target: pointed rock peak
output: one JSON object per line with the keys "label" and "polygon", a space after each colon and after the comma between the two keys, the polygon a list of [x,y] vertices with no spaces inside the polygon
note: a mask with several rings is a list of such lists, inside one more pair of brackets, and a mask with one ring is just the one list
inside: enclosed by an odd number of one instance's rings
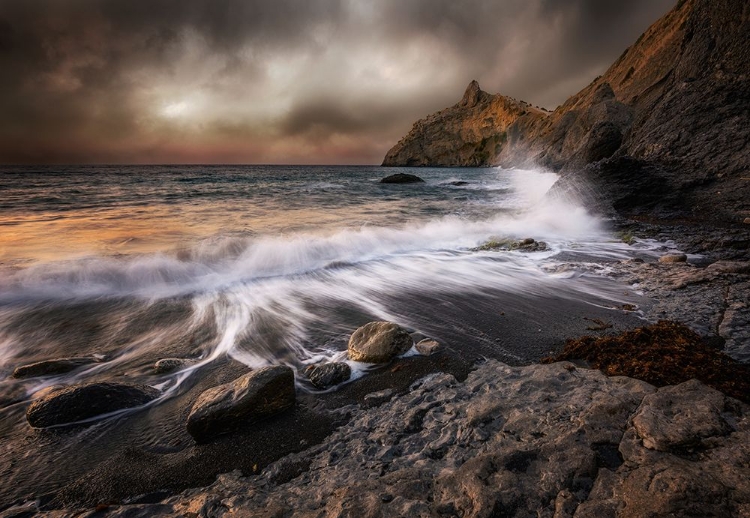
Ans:
{"label": "pointed rock peak", "polygon": [[463,97],[460,103],[460,106],[465,107],[472,107],[476,105],[479,100],[482,93],[479,84],[476,80],[472,80],[466,89]]}

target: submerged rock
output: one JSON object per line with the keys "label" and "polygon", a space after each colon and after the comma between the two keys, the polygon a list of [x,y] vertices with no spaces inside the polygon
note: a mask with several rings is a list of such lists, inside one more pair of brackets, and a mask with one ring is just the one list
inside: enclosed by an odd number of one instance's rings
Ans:
{"label": "submerged rock", "polygon": [[154,365],[154,373],[158,374],[162,374],[172,372],[183,367],[195,362],[192,360],[181,358],[165,358],[157,361]]}
{"label": "submerged rock", "polygon": [[351,335],[348,345],[348,356],[350,360],[370,363],[385,363],[406,352],[413,346],[413,341],[408,331],[394,323],[382,321],[369,323],[359,328]]}
{"label": "submerged rock", "polygon": [[319,389],[325,389],[343,382],[349,380],[351,376],[351,369],[348,364],[341,362],[333,362],[331,363],[326,363],[311,365],[304,369],[304,373],[310,381],[312,385]]}
{"label": "submerged rock", "polygon": [[397,173],[381,179],[380,183],[402,184],[403,183],[422,183],[425,181],[423,179],[415,175],[404,173]]}
{"label": "submerged rock", "polygon": [[64,358],[45,360],[20,366],[15,369],[13,373],[13,378],[25,378],[63,374],[74,370],[84,365],[100,362],[100,359],[95,357],[73,357],[69,358]]}
{"label": "submerged rock", "polygon": [[530,252],[547,251],[549,248],[545,241],[536,241],[532,238],[527,238],[520,240],[493,238],[482,245],[471,250],[476,251],[515,251]]}
{"label": "submerged rock", "polygon": [[187,421],[187,430],[198,442],[236,428],[242,424],[258,421],[287,409],[294,405],[295,399],[294,371],[286,366],[271,366],[255,370],[229,383],[211,388],[203,392],[193,406]]}
{"label": "submerged rock", "polygon": [[687,254],[669,254],[660,257],[659,260],[660,263],[679,263],[687,261]]}
{"label": "submerged rock", "polygon": [[144,385],[108,382],[97,382],[70,386],[50,391],[32,403],[25,414],[30,425],[36,428],[43,428],[86,420],[97,416],[143,405],[158,397],[160,393],[157,389]]}

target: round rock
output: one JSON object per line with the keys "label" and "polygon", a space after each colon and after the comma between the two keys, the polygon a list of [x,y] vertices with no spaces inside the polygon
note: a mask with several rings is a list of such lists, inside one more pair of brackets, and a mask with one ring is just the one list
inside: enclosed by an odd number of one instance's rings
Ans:
{"label": "round rock", "polygon": [[27,420],[32,427],[43,428],[81,421],[120,410],[144,405],[159,396],[160,392],[150,386],[108,382],[74,385],[51,391],[35,401],[29,407],[26,414]]}
{"label": "round rock", "polygon": [[198,441],[203,441],[211,437],[237,428],[242,424],[256,422],[294,406],[295,398],[294,373],[292,369],[286,366],[271,366],[255,370],[229,383],[208,389],[201,394],[193,406],[187,421],[187,431]]}
{"label": "round rock", "polygon": [[350,360],[370,363],[385,363],[409,350],[413,346],[413,341],[407,330],[391,322],[371,322],[359,328],[351,335],[348,345],[348,356]]}

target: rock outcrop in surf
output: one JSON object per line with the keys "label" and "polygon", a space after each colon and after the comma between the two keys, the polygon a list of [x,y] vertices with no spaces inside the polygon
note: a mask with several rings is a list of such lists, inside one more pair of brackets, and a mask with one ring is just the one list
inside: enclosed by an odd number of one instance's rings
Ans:
{"label": "rock outcrop in surf", "polygon": [[736,0],[681,0],[675,8],[655,23],[602,75],[551,113],[536,109],[524,102],[483,92],[473,80],[460,103],[418,121],[409,133],[386,154],[383,166],[540,166],[563,172],[579,171],[603,190],[614,207],[621,212],[637,212],[657,207],[742,222],[750,212],[750,183],[746,177],[750,162],[750,83],[748,77],[750,58],[750,5]]}

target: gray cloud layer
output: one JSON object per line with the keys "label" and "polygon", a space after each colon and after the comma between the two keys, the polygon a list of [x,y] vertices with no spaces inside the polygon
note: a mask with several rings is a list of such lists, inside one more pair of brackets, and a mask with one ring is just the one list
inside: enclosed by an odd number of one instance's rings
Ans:
{"label": "gray cloud layer", "polygon": [[370,2],[363,0],[149,0],[0,0],[0,162],[177,162],[194,161],[375,163],[416,119],[457,101],[468,81],[476,77],[485,90],[499,92],[552,108],[596,77],[651,23],[672,6],[675,0],[600,1],[596,0],[389,0]]}

